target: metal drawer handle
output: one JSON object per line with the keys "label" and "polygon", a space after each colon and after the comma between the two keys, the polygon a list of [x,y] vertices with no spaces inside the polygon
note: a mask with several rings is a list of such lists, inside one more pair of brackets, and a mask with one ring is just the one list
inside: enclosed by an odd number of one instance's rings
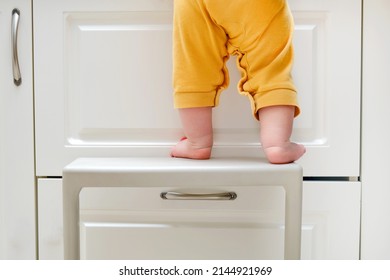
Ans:
{"label": "metal drawer handle", "polygon": [[12,10],[11,38],[12,36],[12,48],[13,54],[12,61],[13,73],[14,83],[16,86],[20,86],[22,82],[19,64],[18,53],[18,47],[17,43],[18,35],[18,31],[20,16],[20,10],[16,8]]}
{"label": "metal drawer handle", "polygon": [[168,192],[162,192],[159,196],[163,199],[172,200],[234,200],[237,198],[237,194],[233,192],[214,193],[198,194],[190,193]]}

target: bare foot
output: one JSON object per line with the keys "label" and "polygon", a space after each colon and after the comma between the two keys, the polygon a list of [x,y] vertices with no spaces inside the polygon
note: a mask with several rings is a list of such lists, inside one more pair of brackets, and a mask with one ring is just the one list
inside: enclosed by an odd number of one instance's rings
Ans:
{"label": "bare foot", "polygon": [[264,151],[269,162],[275,164],[284,164],[293,162],[299,159],[306,151],[305,147],[302,145],[294,143],[289,142],[282,146],[276,146],[264,148]]}
{"label": "bare foot", "polygon": [[205,160],[210,158],[211,154],[211,147],[195,147],[189,142],[187,138],[184,137],[172,148],[171,153],[171,157],[184,158],[192,159]]}

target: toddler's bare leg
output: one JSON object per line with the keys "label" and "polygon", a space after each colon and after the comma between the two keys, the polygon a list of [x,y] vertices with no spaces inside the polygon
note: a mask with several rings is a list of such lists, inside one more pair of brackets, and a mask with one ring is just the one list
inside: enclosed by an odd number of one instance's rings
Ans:
{"label": "toddler's bare leg", "polygon": [[171,156],[174,157],[196,159],[210,159],[213,142],[212,113],[212,107],[200,107],[198,108],[190,108],[178,109],[186,138],[178,143],[171,149]]}
{"label": "toddler's bare leg", "polygon": [[292,131],[295,108],[292,106],[271,106],[260,109],[258,113],[260,122],[260,140],[267,158],[270,163],[280,164],[293,162],[301,157],[305,152],[305,146],[291,142],[290,139]]}

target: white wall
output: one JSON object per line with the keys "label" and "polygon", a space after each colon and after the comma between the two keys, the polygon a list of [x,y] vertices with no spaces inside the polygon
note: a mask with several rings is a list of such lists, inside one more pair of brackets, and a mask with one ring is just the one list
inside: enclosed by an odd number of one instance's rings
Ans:
{"label": "white wall", "polygon": [[363,182],[362,199],[361,259],[390,259],[390,144],[390,74],[389,70],[390,62],[390,0],[365,0],[363,10],[364,17],[363,44],[363,96],[362,165],[361,177]]}

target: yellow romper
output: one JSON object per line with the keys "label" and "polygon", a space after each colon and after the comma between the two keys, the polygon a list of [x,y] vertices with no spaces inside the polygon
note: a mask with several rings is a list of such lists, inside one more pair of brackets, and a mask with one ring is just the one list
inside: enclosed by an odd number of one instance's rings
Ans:
{"label": "yellow romper", "polygon": [[241,73],[241,79],[238,85],[239,92],[250,99],[254,117],[258,119],[257,112],[263,107],[279,105],[291,105],[296,107],[295,115],[299,114],[296,92],[291,76],[291,70],[293,62],[293,54],[292,39],[294,23],[287,2],[283,0],[174,0],[173,78],[174,94],[174,104],[176,108],[184,108],[217,106],[221,91],[227,87],[229,83],[228,71],[225,64],[230,55],[237,55],[237,65]]}

